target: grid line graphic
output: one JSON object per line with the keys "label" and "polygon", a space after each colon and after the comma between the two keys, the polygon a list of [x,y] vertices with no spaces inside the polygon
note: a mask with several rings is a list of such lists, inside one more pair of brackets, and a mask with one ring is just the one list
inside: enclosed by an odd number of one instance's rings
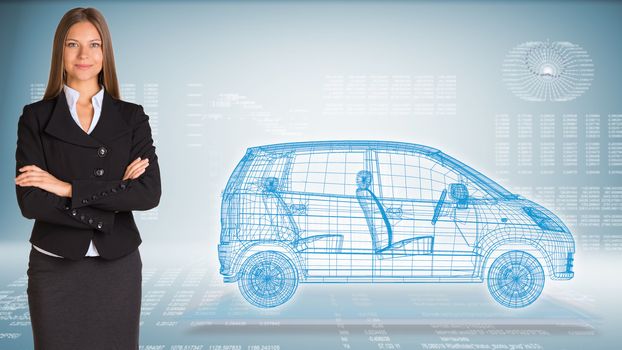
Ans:
{"label": "grid line graphic", "polygon": [[377,283],[486,282],[492,297],[502,305],[512,308],[524,307],[534,302],[543,290],[545,279],[560,280],[572,278],[575,246],[572,234],[560,219],[548,209],[508,190],[464,163],[434,148],[415,144],[385,141],[319,141],[269,145],[249,148],[233,172],[223,193],[221,212],[221,234],[219,248],[220,271],[226,282],[237,282],[244,299],[258,307],[269,308],[281,305],[294,296],[299,283]]}

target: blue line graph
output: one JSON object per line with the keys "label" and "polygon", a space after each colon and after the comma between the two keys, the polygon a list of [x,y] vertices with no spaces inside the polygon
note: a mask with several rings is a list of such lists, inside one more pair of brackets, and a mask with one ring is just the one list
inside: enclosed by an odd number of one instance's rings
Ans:
{"label": "blue line graph", "polygon": [[223,193],[219,258],[225,282],[237,282],[244,298],[253,305],[264,308],[276,307],[291,299],[300,283],[391,283],[486,282],[491,295],[499,304],[511,308],[525,307],[538,299],[544,287],[545,277],[554,280],[572,279],[575,245],[572,234],[559,218],[544,207],[508,191],[500,185],[467,165],[434,148],[408,143],[381,141],[319,141],[269,145],[249,148],[233,172]]}

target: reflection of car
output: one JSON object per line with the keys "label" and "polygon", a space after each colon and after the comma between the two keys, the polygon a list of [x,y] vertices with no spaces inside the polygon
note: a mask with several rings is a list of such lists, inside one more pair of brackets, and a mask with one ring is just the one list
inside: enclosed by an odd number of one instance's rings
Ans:
{"label": "reflection of car", "polygon": [[569,279],[573,277],[574,240],[567,227],[551,212],[539,205],[512,193],[463,163],[433,148],[407,143],[363,141],[324,141],[281,144],[250,148],[232,173],[223,195],[221,218],[222,226],[219,258],[225,282],[238,282],[242,295],[252,304],[259,307],[276,307],[291,298],[300,282],[487,282],[490,293],[502,305],[513,308],[527,306],[536,300],[544,287],[545,274],[552,279]]}

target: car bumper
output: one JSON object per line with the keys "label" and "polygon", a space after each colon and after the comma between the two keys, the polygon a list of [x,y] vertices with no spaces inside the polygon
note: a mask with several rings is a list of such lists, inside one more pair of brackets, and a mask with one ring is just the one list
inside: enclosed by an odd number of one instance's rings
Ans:
{"label": "car bumper", "polygon": [[223,282],[226,283],[233,283],[238,281],[238,279],[237,275],[227,275],[223,276]]}
{"label": "car bumper", "polygon": [[552,276],[551,277],[552,280],[568,280],[573,278],[574,276],[574,272],[561,272],[563,273],[558,273]]}
{"label": "car bumper", "polygon": [[229,244],[218,244],[218,251],[220,266],[220,274],[224,275],[228,275],[231,267],[231,261],[233,257],[231,247]]}
{"label": "car bumper", "polygon": [[556,280],[566,280],[574,278],[574,273],[573,269],[574,265],[574,252],[568,252],[563,260],[563,264],[559,264],[557,269],[551,277],[551,279]]}

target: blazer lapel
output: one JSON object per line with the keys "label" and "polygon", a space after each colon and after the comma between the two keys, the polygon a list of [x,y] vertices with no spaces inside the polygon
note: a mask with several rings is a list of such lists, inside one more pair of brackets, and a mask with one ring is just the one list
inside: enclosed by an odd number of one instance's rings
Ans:
{"label": "blazer lapel", "polygon": [[45,132],[62,140],[73,144],[96,148],[100,146],[99,142],[92,138],[76,124],[71,115],[64,92],[62,89],[60,93],[57,97],[55,105],[50,120],[45,128]]}
{"label": "blazer lapel", "polygon": [[104,94],[101,112],[99,120],[96,126],[91,133],[90,136],[104,143],[112,140],[132,130],[126,121],[119,107],[119,101],[113,98],[109,94],[105,89]]}
{"label": "blazer lapel", "polygon": [[122,116],[118,105],[118,101],[114,99],[104,90],[101,113],[98,123],[90,134],[85,133],[75,122],[72,117],[68,107],[64,91],[61,91],[58,97],[50,120],[45,128],[45,132],[67,142],[78,145],[95,148],[100,147],[102,143],[112,140],[132,130]]}

